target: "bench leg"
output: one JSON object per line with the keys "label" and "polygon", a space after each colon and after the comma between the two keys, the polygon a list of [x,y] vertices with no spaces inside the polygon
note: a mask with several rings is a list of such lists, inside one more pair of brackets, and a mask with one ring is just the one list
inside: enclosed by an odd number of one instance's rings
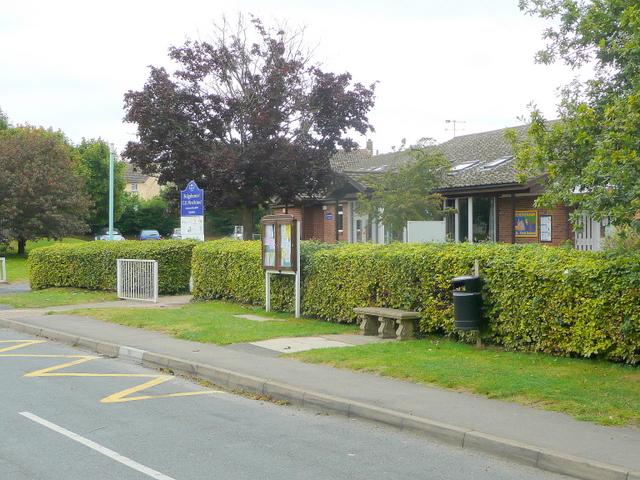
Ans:
{"label": "bench leg", "polygon": [[397,338],[400,340],[410,340],[413,334],[414,324],[414,319],[401,319],[397,321],[399,325],[396,331]]}
{"label": "bench leg", "polygon": [[378,318],[379,317],[365,314],[360,314],[359,316],[361,321],[360,324],[360,329],[363,335],[368,336],[374,336],[378,334],[379,324]]}
{"label": "bench leg", "polygon": [[379,317],[380,326],[378,331],[379,337],[385,339],[392,338],[396,338],[395,326],[395,322],[393,319],[384,317]]}

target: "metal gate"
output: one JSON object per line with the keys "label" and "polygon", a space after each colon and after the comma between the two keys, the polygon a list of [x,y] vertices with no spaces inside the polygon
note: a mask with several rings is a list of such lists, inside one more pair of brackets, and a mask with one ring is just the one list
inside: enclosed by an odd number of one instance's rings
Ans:
{"label": "metal gate", "polygon": [[3,257],[1,258],[0,259],[0,283],[4,283],[7,281],[6,272],[6,265],[5,258]]}
{"label": "metal gate", "polygon": [[117,259],[117,296],[122,299],[158,302],[158,262],[154,260],[124,259]]}

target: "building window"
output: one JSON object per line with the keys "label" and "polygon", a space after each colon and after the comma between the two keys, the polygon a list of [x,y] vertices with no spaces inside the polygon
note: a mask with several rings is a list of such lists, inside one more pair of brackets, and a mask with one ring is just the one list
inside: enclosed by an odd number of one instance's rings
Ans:
{"label": "building window", "polygon": [[138,184],[136,183],[132,183],[131,186],[131,191],[133,192],[137,192],[138,190]]}
{"label": "building window", "polygon": [[456,212],[448,215],[447,220],[447,234],[449,238],[457,242],[466,242],[495,241],[497,237],[496,226],[496,202],[494,197],[476,197],[470,198],[447,199],[446,206],[450,208],[455,208]]}
{"label": "building window", "polygon": [[337,209],[337,228],[340,233],[341,231],[342,233],[344,224],[343,219],[344,217],[343,206],[342,204],[338,204]]}

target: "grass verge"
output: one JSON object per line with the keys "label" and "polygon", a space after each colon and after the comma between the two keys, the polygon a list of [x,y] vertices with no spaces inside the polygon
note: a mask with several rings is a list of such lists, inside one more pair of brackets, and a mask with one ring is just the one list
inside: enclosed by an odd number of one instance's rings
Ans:
{"label": "grass verge", "polygon": [[[297,337],[358,332],[358,326],[323,322],[310,319],[296,319],[292,315],[266,312],[262,309],[253,309],[229,302],[214,301],[185,305],[178,309],[155,309],[99,308],[72,310],[64,314],[87,316],[105,321],[143,329],[163,332],[176,338],[223,346],[235,343],[245,343],[283,337]],[[256,315],[271,318],[273,321],[254,321],[236,317],[234,315]]]}
{"label": "grass verge", "polygon": [[355,371],[375,374],[521,404],[566,413],[578,419],[604,425],[629,426],[640,427],[640,370],[631,366],[599,361],[553,357],[548,355],[511,352],[492,347],[480,348],[435,337],[404,342],[381,343],[352,348],[322,349],[286,355],[304,362],[323,364]]}
{"label": "grass verge", "polygon": [[50,288],[45,290],[33,291],[20,294],[0,296],[0,304],[10,305],[15,308],[45,308],[54,306],[71,305],[86,303],[94,303],[110,301],[114,301],[118,299],[116,294],[112,292],[100,291],[95,291],[73,288]]}

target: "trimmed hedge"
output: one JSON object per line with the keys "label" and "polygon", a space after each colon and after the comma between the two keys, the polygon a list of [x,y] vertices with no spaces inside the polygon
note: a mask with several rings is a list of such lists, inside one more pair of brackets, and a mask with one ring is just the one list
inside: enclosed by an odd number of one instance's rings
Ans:
{"label": "trimmed hedge", "polygon": [[32,289],[37,290],[52,287],[63,287],[67,286],[97,290],[116,291],[117,258],[158,260],[159,284],[159,294],[169,295],[188,291],[191,272],[191,256],[193,248],[200,242],[193,240],[165,240],[157,242],[122,241],[118,242],[90,242],[74,244],[60,244],[34,249],[29,256],[29,276]]}
{"label": "trimmed hedge", "polygon": [[[479,262],[482,276],[485,324],[483,335],[485,340],[511,349],[567,356],[593,357],[636,364],[640,362],[640,254],[614,257],[601,253],[576,251],[570,248],[536,245],[476,244],[344,244],[331,246],[314,242],[301,242],[301,257],[303,280],[302,311],[304,315],[332,322],[355,322],[354,307],[376,306],[414,310],[421,313],[420,330],[426,333],[442,333],[465,338],[468,334],[456,332],[453,321],[452,278],[473,273],[474,260]],[[94,289],[115,289],[115,258],[147,258],[160,260],[160,293],[167,294],[187,290],[191,261],[195,297],[201,299],[228,299],[259,306],[265,305],[264,273],[261,267],[261,243],[229,239],[203,243],[192,241],[132,242],[92,242],[85,244],[59,245],[37,249],[30,254],[30,276],[33,289],[55,286],[70,286]],[[271,305],[274,310],[294,311],[294,277],[289,275],[273,275],[271,286]]]}
{"label": "trimmed hedge", "polygon": [[[425,333],[441,333],[465,337],[454,328],[451,280],[456,276],[472,274],[475,260],[479,261],[483,286],[485,326],[483,336],[485,340],[512,349],[569,356],[594,357],[631,363],[640,363],[640,255],[614,258],[609,258],[603,253],[581,252],[568,248],[537,245],[475,244],[404,244],[382,245],[371,244],[339,245],[332,248],[318,248],[303,241],[302,250],[310,252],[303,259],[303,314],[332,322],[355,322],[354,308],[360,306],[376,306],[414,310],[421,313],[420,330]],[[199,245],[194,251],[195,295],[201,298],[225,298],[264,306],[264,274],[260,266],[260,243],[227,241]],[[293,311],[293,278],[285,276],[273,276],[271,292],[273,309]]]}
{"label": "trimmed hedge", "polygon": [[[264,306],[266,302],[265,291],[265,274],[261,264],[261,241],[243,241],[232,239],[222,239],[217,241],[201,244],[194,248],[192,269],[194,282],[193,287],[193,297],[200,299],[226,299],[257,306]],[[272,275],[271,280],[271,308],[277,311],[293,311],[295,307],[295,280],[293,275]],[[317,252],[334,248],[330,245],[313,241],[301,242],[301,264],[304,277],[312,256]]]}

